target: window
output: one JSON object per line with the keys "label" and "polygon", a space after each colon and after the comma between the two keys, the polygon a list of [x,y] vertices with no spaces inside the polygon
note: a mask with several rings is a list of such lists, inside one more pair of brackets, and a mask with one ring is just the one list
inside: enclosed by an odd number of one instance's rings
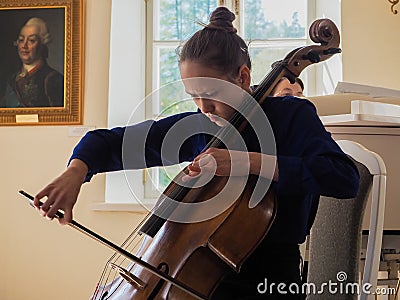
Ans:
{"label": "window", "polygon": [[[153,91],[159,91],[159,97],[152,97],[152,101],[151,110],[147,109],[147,114],[149,118],[158,118],[171,114],[186,111],[194,111],[197,109],[193,101],[187,101],[177,102],[177,85],[171,83],[180,80],[180,74],[178,66],[178,59],[176,51],[182,41],[186,40],[195,32],[203,27],[198,23],[207,23],[209,15],[219,4],[219,0],[153,0],[152,3],[152,8],[148,10],[147,21],[147,28],[153,28],[152,32],[148,32],[147,45],[151,45],[152,60],[148,61],[148,68],[151,72],[147,78],[148,82],[146,93],[147,95]],[[145,179],[145,197],[150,198],[157,197],[168,185],[171,180],[186,164],[180,165],[146,170]],[[188,98],[188,94],[184,97]]]}
{"label": "window", "polygon": [[240,32],[244,39],[250,43],[250,53],[253,64],[253,79],[255,84],[259,82],[268,72],[272,63],[285,57],[285,55],[295,48],[307,45],[307,32],[308,28],[307,23],[307,0],[283,0],[278,2],[271,0],[245,0],[241,1],[240,12],[243,16],[240,19]]}
{"label": "window", "polygon": [[[136,122],[149,118],[155,118],[180,111],[196,109],[191,101],[170,106],[176,97],[172,96],[178,91],[174,87],[169,89],[169,84],[180,79],[177,58],[175,51],[181,42],[187,39],[202,26],[195,21],[207,23],[209,14],[219,5],[225,5],[237,14],[234,26],[249,45],[253,66],[252,74],[253,84],[257,84],[268,72],[272,63],[283,58],[293,48],[310,44],[307,35],[309,24],[318,17],[328,17],[334,20],[340,29],[340,0],[283,0],[279,1],[271,0],[145,0],[141,1],[113,0],[112,11],[110,74],[110,91],[109,126],[126,125],[132,112],[138,104],[131,100],[140,101],[153,91],[160,91],[136,116]],[[106,197],[107,201],[125,202],[124,198],[131,199],[133,191],[136,199],[156,197],[159,192],[155,186],[162,191],[180,167],[162,170],[133,171],[127,176],[123,174],[107,174]],[[310,95],[332,93],[337,81],[341,80],[341,63],[339,58],[329,66],[329,61],[319,65],[309,67],[301,76],[306,85],[305,94]],[[121,189],[121,181],[129,181],[128,187]],[[139,72],[130,72],[135,69]],[[128,196],[123,196],[126,192]]]}

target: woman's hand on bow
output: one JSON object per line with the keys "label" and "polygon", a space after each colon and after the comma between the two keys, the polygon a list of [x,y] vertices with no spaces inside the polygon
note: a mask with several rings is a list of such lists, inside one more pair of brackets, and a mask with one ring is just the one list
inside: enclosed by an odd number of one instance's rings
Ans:
{"label": "woman's hand on bow", "polygon": [[[59,209],[64,211],[64,218],[59,219],[60,224],[66,224],[72,221],[72,209],[75,204],[82,185],[88,171],[88,168],[85,163],[78,159],[74,159],[63,173],[46,186],[38,193],[36,195],[34,199],[34,205],[43,217],[50,219],[50,220],[54,218],[56,213]],[[45,197],[47,197],[43,204],[40,204],[40,200]]]}

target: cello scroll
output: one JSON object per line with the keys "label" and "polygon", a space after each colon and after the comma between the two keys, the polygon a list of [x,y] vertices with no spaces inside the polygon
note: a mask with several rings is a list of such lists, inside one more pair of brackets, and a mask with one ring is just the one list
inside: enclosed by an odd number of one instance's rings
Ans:
{"label": "cello scroll", "polygon": [[302,70],[314,63],[318,63],[326,60],[330,58],[335,54],[341,53],[341,49],[339,48],[340,42],[340,34],[335,24],[330,19],[318,19],[313,22],[310,27],[309,32],[310,39],[316,43],[321,45],[313,45],[307,46],[294,50],[294,53],[289,53],[284,60],[288,63],[285,67],[289,74],[286,74],[291,78],[299,76]]}

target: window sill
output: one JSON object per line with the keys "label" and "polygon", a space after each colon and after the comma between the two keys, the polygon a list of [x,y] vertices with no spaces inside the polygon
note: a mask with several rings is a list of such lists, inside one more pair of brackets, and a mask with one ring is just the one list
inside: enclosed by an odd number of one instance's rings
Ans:
{"label": "window sill", "polygon": [[135,203],[97,203],[90,205],[90,209],[93,211],[100,212],[125,212],[144,213],[148,213],[150,208],[154,207],[155,203],[155,200],[147,200],[149,201],[145,201],[143,204]]}

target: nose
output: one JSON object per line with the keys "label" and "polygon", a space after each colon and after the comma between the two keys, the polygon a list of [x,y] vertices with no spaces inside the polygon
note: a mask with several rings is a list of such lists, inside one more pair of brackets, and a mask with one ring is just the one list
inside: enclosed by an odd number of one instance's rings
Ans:
{"label": "nose", "polygon": [[21,48],[26,48],[24,49],[28,48],[28,39],[24,38],[26,39],[20,40],[18,41],[18,45],[19,44]]}
{"label": "nose", "polygon": [[199,97],[198,96],[195,100],[195,102],[203,114],[204,113],[210,113],[214,112],[214,106],[212,100]]}

